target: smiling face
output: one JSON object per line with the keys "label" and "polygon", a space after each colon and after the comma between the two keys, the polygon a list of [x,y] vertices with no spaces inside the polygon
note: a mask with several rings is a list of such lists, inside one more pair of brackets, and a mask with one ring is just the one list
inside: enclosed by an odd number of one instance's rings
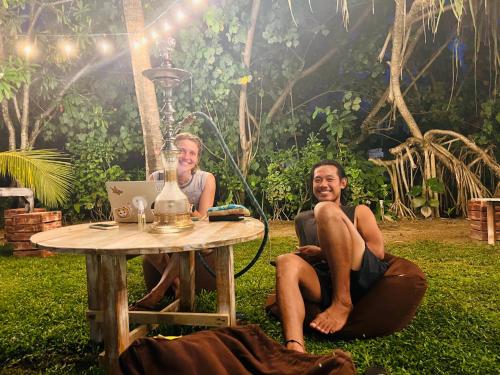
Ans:
{"label": "smiling face", "polygon": [[175,143],[180,152],[178,159],[178,171],[186,173],[187,172],[192,173],[196,167],[199,161],[199,148],[196,142],[188,139],[183,139]]}
{"label": "smiling face", "polygon": [[341,192],[347,185],[347,179],[339,177],[337,166],[331,165],[321,165],[314,170],[312,185],[314,195],[320,202],[325,201],[331,201],[340,204]]}

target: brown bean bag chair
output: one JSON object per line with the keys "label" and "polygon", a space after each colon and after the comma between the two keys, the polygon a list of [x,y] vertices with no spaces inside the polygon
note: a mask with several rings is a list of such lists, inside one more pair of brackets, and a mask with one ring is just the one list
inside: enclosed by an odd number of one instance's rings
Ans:
{"label": "brown bean bag chair", "polygon": [[[425,276],[418,266],[410,261],[387,253],[384,260],[388,262],[389,266],[383,277],[355,304],[347,322],[342,330],[334,334],[335,337],[344,338],[365,338],[388,335],[405,328],[413,318],[427,288]],[[275,294],[270,294],[266,302],[266,311],[279,319],[279,310],[275,300]],[[307,303],[305,325],[308,326],[310,321],[320,312],[319,305]]]}
{"label": "brown bean bag chair", "polygon": [[142,338],[134,341],[127,350],[122,353],[119,359],[120,368],[123,373],[129,375],[145,374],[149,375],[160,374],[193,375],[201,374],[220,375],[288,374],[313,375],[329,374],[342,375],[352,375],[356,373],[354,365],[349,354],[340,350],[336,350],[326,355],[314,355],[301,353],[287,349],[271,339],[255,324],[241,327],[231,327],[208,331],[204,331],[193,334],[171,341],[159,338]]}

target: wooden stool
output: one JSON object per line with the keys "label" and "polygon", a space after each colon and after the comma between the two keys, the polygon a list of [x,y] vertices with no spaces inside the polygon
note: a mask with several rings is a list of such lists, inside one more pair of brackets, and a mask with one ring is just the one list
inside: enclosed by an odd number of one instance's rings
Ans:
{"label": "wooden stool", "polygon": [[468,202],[468,216],[471,221],[471,226],[470,237],[484,241],[487,240],[489,244],[495,244],[496,238],[500,236],[500,198],[476,198],[478,199],[473,199]]}

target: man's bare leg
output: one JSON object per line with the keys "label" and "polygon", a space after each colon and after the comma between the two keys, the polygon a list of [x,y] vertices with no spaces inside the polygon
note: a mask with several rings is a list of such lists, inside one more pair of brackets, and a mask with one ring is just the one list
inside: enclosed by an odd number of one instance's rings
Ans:
{"label": "man's bare leg", "polygon": [[303,327],[305,315],[305,308],[304,299],[314,302],[320,302],[321,292],[319,281],[316,273],[312,266],[300,257],[290,253],[279,256],[276,260],[276,295],[281,317],[283,332],[287,348],[301,352],[305,352],[304,343]]}
{"label": "man's bare leg", "polygon": [[365,245],[364,241],[352,223],[338,206],[330,202],[320,202],[315,208],[314,212],[316,221],[320,246],[328,263],[332,280],[332,304],[315,318],[310,324],[311,327],[325,334],[333,333],[340,330],[346,323],[349,315],[352,310],[352,303],[350,295],[350,270],[360,270]]}

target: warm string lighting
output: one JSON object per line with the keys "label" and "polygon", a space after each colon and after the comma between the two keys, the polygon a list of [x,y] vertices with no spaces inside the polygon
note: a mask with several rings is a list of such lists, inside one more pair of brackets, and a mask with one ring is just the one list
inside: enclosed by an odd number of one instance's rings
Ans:
{"label": "warm string lighting", "polygon": [[[188,19],[188,13],[196,13],[205,7],[209,0],[190,0],[185,2],[191,5],[187,14],[186,7],[176,6],[171,13],[171,17],[167,19],[162,15],[145,28],[145,32],[132,40],[131,44],[134,49],[140,48],[158,40],[163,35],[171,35],[178,28],[184,25]],[[66,59],[72,59],[78,57],[78,47],[76,43],[71,40],[71,36],[64,36],[60,35],[61,39],[57,43],[58,50],[61,58]],[[96,49],[102,56],[107,56],[113,53],[115,49],[109,37],[119,35],[129,35],[126,33],[118,34],[98,34],[95,43]],[[17,48],[18,54],[27,60],[34,59],[38,53],[38,49],[35,42],[23,41],[18,44]]]}

